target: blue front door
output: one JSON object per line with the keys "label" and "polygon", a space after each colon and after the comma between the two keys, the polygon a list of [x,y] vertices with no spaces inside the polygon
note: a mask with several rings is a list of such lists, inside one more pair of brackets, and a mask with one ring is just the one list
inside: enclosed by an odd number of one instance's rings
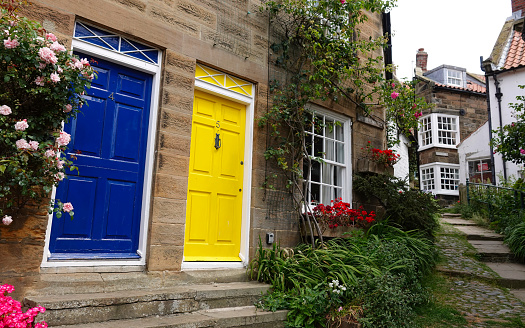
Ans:
{"label": "blue front door", "polygon": [[[77,158],[74,162],[79,171],[68,172],[68,179],[64,179],[57,188],[56,199],[73,204],[75,215],[72,221],[66,213],[60,218],[53,217],[50,242],[50,260],[56,259],[139,258],[137,253],[140,227],[146,151],[152,78],[150,75],[97,58],[93,58],[92,64],[98,73],[98,77],[86,93],[89,106],[84,106],[76,118],[65,125],[65,131],[72,134],[67,156],[74,154]],[[83,58],[88,56],[78,54]]]}

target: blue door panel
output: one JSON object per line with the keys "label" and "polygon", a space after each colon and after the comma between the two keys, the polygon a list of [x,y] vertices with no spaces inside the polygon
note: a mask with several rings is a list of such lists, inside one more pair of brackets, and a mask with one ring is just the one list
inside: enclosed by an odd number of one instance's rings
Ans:
{"label": "blue door panel", "polygon": [[[77,157],[74,162],[79,171],[67,172],[69,178],[60,183],[55,197],[63,202],[72,202],[75,214],[74,219],[70,220],[67,214],[59,218],[53,218],[50,243],[51,260],[98,258],[138,258],[137,253],[141,218],[144,171],[148,130],[152,79],[150,75],[93,57],[92,64],[99,75],[85,95],[89,106],[82,108],[83,112],[65,125],[65,131],[72,135],[69,152]],[[83,58],[88,56],[79,54]]]}
{"label": "blue door panel", "polygon": [[135,206],[136,185],[134,183],[118,181],[107,181],[108,208],[105,234],[103,237],[104,239],[113,238],[120,238],[122,239],[131,238],[132,232],[132,227],[127,220],[132,216]]}
{"label": "blue door panel", "polygon": [[146,81],[133,76],[121,74],[119,77],[118,86],[117,91],[118,89],[119,94],[127,95],[139,99],[144,99],[144,95],[146,94]]}
{"label": "blue door panel", "polygon": [[[79,113],[77,118],[71,120],[70,124],[69,124],[72,137],[70,144],[68,145],[70,150],[80,154],[100,157],[102,150],[102,140],[104,128],[104,118],[106,110],[106,99],[97,97],[90,97],[89,102],[89,107],[84,109],[83,113]],[[77,124],[80,119],[83,124]]]}
{"label": "blue door panel", "polygon": [[137,162],[139,154],[140,144],[142,139],[141,130],[143,117],[143,112],[141,108],[133,107],[119,104],[116,110],[114,134],[112,142],[113,146],[111,157],[113,159],[131,162]]}
{"label": "blue door panel", "polygon": [[68,215],[64,215],[63,219],[56,223],[62,223],[63,229],[61,236],[69,238],[75,237],[82,238],[90,238],[92,235],[92,227],[91,223],[93,219],[94,213],[95,197],[98,179],[91,177],[82,177],[72,176],[64,182],[69,195],[68,200],[74,204],[74,210],[77,214],[75,217],[75,221],[69,219]]}

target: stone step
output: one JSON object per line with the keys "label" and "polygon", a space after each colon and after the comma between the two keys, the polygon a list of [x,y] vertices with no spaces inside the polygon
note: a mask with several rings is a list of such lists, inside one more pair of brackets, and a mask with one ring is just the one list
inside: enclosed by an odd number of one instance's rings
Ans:
{"label": "stone step", "polygon": [[230,269],[226,270],[198,270],[173,273],[118,272],[65,272],[61,271],[44,273],[39,276],[40,280],[33,289],[26,294],[30,296],[37,295],[83,294],[81,293],[99,293],[130,290],[167,288],[190,284],[202,284],[214,282],[218,283],[239,282],[245,282],[249,280],[245,269]]}
{"label": "stone step", "polygon": [[57,326],[54,328],[149,328],[193,328],[224,327],[279,328],[285,326],[284,322],[286,319],[287,311],[281,311],[271,312],[259,310],[252,306],[246,306],[248,307],[224,308],[209,310],[202,310],[190,313],[180,315],[154,316],[143,318],[118,320],[77,325],[69,325]]}
{"label": "stone step", "polygon": [[469,242],[477,251],[480,257],[483,262],[497,262],[495,263],[511,262],[515,260],[514,256],[511,252],[509,248],[500,241],[496,240],[469,240]]}
{"label": "stone step", "polygon": [[41,305],[46,308],[46,312],[39,315],[38,320],[45,320],[50,326],[63,325],[73,325],[124,319],[134,319],[143,317],[164,316],[176,314],[189,313],[201,310],[245,306],[251,306],[260,298],[262,294],[267,292],[270,286],[256,282],[239,282],[235,283],[221,283],[181,286],[159,289],[143,289],[81,294],[50,295],[32,296],[26,297],[25,303],[31,306]]}
{"label": "stone step", "polygon": [[461,216],[461,214],[457,213],[443,213],[442,216],[444,218],[460,218]]}
{"label": "stone step", "polygon": [[458,218],[446,218],[442,217],[441,220],[446,223],[456,226],[476,226],[476,223],[472,221],[464,219]]}
{"label": "stone step", "polygon": [[455,228],[465,234],[468,240],[470,240],[503,241],[504,236],[500,234],[484,228],[476,226],[464,226],[458,225],[460,226],[455,226]]}
{"label": "stone step", "polygon": [[525,303],[525,289],[510,289],[510,292],[519,299],[523,302]]}
{"label": "stone step", "polygon": [[[504,287],[515,289],[525,289],[525,265],[516,263],[486,263],[486,265],[499,275],[502,279],[499,279],[499,284]],[[525,294],[525,291],[521,292]]]}

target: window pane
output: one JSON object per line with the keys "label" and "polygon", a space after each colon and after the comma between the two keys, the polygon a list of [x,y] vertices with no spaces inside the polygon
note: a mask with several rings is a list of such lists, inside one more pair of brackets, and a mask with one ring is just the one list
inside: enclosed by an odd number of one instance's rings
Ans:
{"label": "window pane", "polygon": [[326,160],[335,161],[335,149],[334,141],[332,140],[328,140],[327,138],[326,142],[325,155]]}
{"label": "window pane", "polygon": [[344,142],[344,132],[342,124],[338,124],[336,127],[336,140]]}
{"label": "window pane", "polygon": [[311,183],[311,191],[310,189],[311,195],[311,203],[320,203],[320,185],[313,183]]}
{"label": "window pane", "polygon": [[311,181],[320,182],[321,182],[320,177],[321,179],[321,165],[319,162],[315,161],[312,160],[312,164],[311,177],[310,176]]}
{"label": "window pane", "polygon": [[335,150],[336,154],[336,159],[335,157],[336,162],[344,164],[344,144],[342,143],[337,143],[335,144],[336,148]]}
{"label": "window pane", "polygon": [[314,139],[314,156],[317,157],[323,158],[324,149],[323,144],[323,139],[320,137],[315,136]]}
{"label": "window pane", "polygon": [[328,138],[334,139],[334,138],[335,130],[334,132],[335,127],[334,122],[333,120],[325,119],[325,132],[326,132],[325,136]]}

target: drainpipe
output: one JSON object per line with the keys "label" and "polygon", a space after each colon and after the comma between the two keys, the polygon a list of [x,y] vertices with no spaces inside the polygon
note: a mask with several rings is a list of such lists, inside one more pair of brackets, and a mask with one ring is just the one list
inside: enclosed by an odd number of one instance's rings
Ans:
{"label": "drainpipe", "polygon": [[[495,95],[498,101],[499,126],[500,132],[503,133],[502,118],[501,99],[503,94],[502,94],[499,81],[497,79],[497,75],[495,72],[493,76],[494,80],[494,83],[496,88],[496,92]],[[503,174],[505,182],[507,179],[506,162],[503,158],[502,160],[503,166]]]}
{"label": "drainpipe", "polygon": [[[480,56],[480,63],[481,69],[485,74],[486,94],[486,98],[488,118],[489,137],[489,141],[492,140],[492,122],[491,111],[490,92],[490,88],[489,77],[496,74],[491,72],[491,67],[489,66],[485,67],[483,61],[483,56]],[[496,185],[495,167],[494,156],[494,151],[491,143],[490,148],[491,170],[491,184]],[[467,190],[468,193],[468,187]]]}

